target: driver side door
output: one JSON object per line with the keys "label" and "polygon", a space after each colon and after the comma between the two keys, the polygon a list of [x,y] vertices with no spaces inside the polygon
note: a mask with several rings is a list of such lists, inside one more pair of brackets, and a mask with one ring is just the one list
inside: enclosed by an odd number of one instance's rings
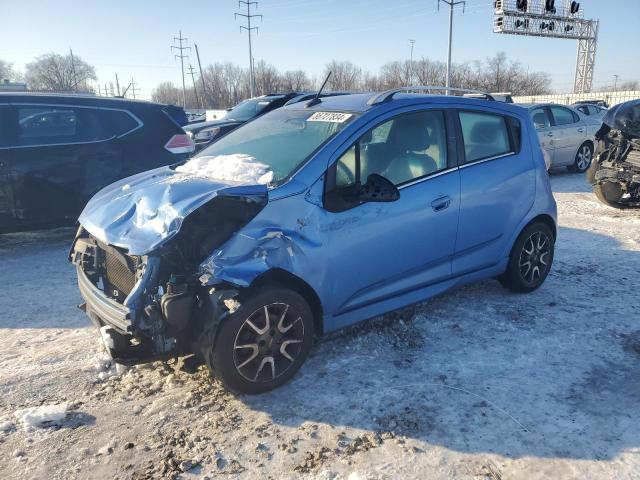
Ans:
{"label": "driver side door", "polygon": [[[406,305],[411,294],[451,276],[452,258],[457,233],[460,198],[460,183],[458,170],[455,166],[455,145],[448,133],[449,117],[441,110],[415,110],[390,117],[364,133],[335,160],[328,170],[325,190],[326,228],[328,232],[330,295],[326,311],[334,317],[330,329],[342,327],[364,318]],[[391,202],[362,202],[349,198],[348,192],[359,183],[366,183],[366,177],[374,172],[392,181],[401,193],[399,199]]]}

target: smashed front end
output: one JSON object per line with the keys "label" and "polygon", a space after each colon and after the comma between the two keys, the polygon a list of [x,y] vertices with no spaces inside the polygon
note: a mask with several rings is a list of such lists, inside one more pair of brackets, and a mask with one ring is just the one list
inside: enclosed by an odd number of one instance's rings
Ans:
{"label": "smashed front end", "polygon": [[80,218],[81,225],[71,248],[70,261],[76,266],[80,291],[85,303],[81,307],[100,330],[106,347],[119,363],[130,364],[190,354],[198,351],[197,344],[207,322],[218,321],[229,311],[224,304],[238,292],[232,286],[221,283],[214,286],[202,282],[200,265],[215,250],[255,217],[267,204],[267,188],[263,185],[244,186],[215,183],[206,179],[187,177],[170,169],[161,169],[119,183],[98,194],[87,206]]}
{"label": "smashed front end", "polygon": [[618,105],[609,110],[603,120],[603,124],[596,134],[597,146],[594,164],[588,174],[588,180],[594,187],[594,192],[605,203],[619,208],[640,207],[640,101],[635,100]]}

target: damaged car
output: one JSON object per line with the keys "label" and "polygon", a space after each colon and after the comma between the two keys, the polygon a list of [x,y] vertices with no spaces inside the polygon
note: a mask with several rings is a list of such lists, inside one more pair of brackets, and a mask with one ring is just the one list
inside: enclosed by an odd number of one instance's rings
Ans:
{"label": "damaged car", "polygon": [[482,99],[419,93],[427,86],[381,92],[318,98],[277,109],[229,133],[185,163],[153,170],[117,182],[96,194],[80,216],[80,226],[70,252],[85,303],[81,306],[99,330],[112,356],[120,363],[137,363],[190,355],[199,356],[226,387],[240,393],[261,393],[282,385],[294,375],[309,353],[315,337],[423,300],[452,288],[481,279],[495,278],[515,292],[530,292],[542,285],[552,266],[556,233],[556,207],[535,129],[525,108]]}
{"label": "damaged car", "polygon": [[602,203],[615,208],[640,208],[640,100],[634,100],[617,105],[608,110],[603,119],[603,124],[596,134],[597,146],[595,157],[592,167],[587,171],[587,179],[592,186],[596,196]]}

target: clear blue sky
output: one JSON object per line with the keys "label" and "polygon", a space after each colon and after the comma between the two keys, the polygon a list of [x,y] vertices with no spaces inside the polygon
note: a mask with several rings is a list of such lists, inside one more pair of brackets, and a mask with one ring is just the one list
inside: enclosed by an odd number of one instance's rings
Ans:
{"label": "clear blue sky", "polygon": [[[239,32],[240,19],[234,20],[233,12],[239,11],[235,0],[194,0],[187,2],[160,0],[110,0],[104,1],[54,0],[0,0],[2,27],[0,31],[0,57],[21,68],[36,56],[49,52],[67,53],[70,46],[74,53],[95,66],[101,84],[112,80],[117,72],[123,84],[134,76],[143,97],[148,97],[155,84],[167,80],[180,83],[179,61],[175,61],[170,46],[180,28],[189,41],[198,43],[203,65],[219,61],[231,61],[245,66],[248,62],[246,33]],[[416,39],[414,58],[425,57],[446,61],[447,12],[444,8],[437,12],[437,0],[261,0],[256,12],[265,15],[254,43],[254,57],[273,64],[282,70],[303,69],[313,75],[319,75],[330,59],[349,60],[374,73],[385,62],[409,57],[409,38]],[[554,90],[567,91],[572,89],[577,41],[496,35],[492,31],[492,2],[488,0],[468,0],[465,13],[458,7],[454,21],[453,62],[483,59],[501,50],[531,69],[546,71],[552,75]],[[601,20],[594,83],[595,88],[613,83],[613,74],[619,74],[619,81],[640,80],[640,0],[581,0],[581,7],[586,18],[596,18]],[[195,51],[190,59],[196,68]]]}

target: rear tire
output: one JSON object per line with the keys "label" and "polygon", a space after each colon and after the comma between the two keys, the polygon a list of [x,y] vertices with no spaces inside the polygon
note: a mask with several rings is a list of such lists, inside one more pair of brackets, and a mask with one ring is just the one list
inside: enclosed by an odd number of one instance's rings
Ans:
{"label": "rear tire", "polygon": [[576,154],[573,164],[567,167],[569,171],[577,173],[582,173],[586,172],[589,168],[591,164],[593,157],[593,148],[590,142],[584,142],[579,148]]}
{"label": "rear tire", "polygon": [[503,286],[515,292],[523,293],[530,292],[538,288],[545,280],[551,268],[554,255],[554,238],[551,230],[544,222],[536,222],[525,228],[518,237],[510,254],[507,269],[499,279]]}
{"label": "rear tire", "polygon": [[287,382],[298,370],[308,355],[312,344],[314,333],[313,315],[308,303],[297,293],[282,286],[269,286],[248,291],[239,298],[240,306],[237,310],[222,320],[215,335],[205,336],[202,345],[202,352],[206,362],[213,375],[227,388],[238,393],[257,394],[271,390]]}

